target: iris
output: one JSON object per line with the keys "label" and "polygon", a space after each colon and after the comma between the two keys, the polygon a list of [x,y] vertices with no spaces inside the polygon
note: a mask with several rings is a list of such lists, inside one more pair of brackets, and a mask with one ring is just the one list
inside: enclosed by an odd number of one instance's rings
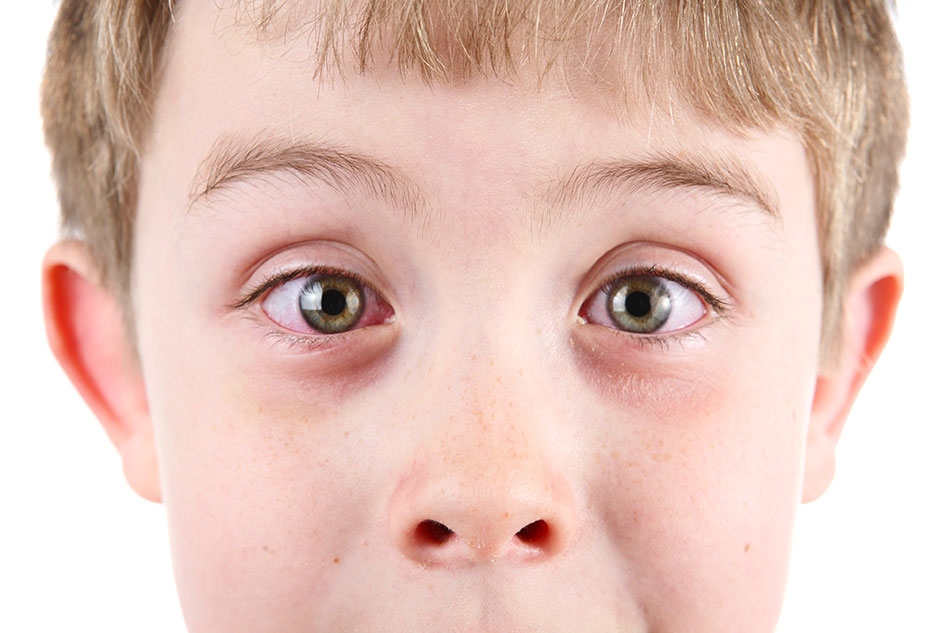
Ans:
{"label": "iris", "polygon": [[661,278],[638,276],[621,279],[611,287],[608,293],[608,314],[617,326],[627,331],[639,333],[651,333],[662,327],[669,317],[672,306],[672,296]]}
{"label": "iris", "polygon": [[317,331],[329,334],[341,332],[352,328],[359,320],[365,305],[365,300],[361,289],[355,280],[342,276],[318,276],[311,279],[302,289],[299,300],[300,311],[307,323]]}

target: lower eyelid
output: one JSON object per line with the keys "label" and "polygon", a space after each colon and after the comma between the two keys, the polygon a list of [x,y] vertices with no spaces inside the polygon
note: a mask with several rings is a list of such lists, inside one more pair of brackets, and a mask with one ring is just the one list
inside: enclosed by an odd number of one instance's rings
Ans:
{"label": "lower eyelid", "polygon": [[332,353],[335,349],[347,346],[360,330],[352,330],[326,335],[309,335],[290,331],[275,324],[262,311],[258,313],[252,313],[245,316],[253,325],[254,335],[267,342],[270,347],[293,353]]}
{"label": "lower eyelid", "polygon": [[705,332],[706,324],[696,327],[687,328],[658,336],[650,334],[640,334],[597,324],[590,323],[614,339],[614,344],[623,349],[633,348],[634,351],[650,352],[687,351],[692,346],[707,343],[707,337]]}
{"label": "lower eyelid", "polygon": [[327,350],[346,344],[346,342],[352,335],[354,330],[339,333],[331,335],[314,336],[298,335],[293,333],[283,332],[272,328],[264,335],[269,338],[296,351],[313,352]]}

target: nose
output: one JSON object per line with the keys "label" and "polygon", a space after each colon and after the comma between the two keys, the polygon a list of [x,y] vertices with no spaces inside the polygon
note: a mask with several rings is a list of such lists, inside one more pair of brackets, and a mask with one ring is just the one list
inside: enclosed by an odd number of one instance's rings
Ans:
{"label": "nose", "polygon": [[451,431],[416,452],[414,460],[395,486],[389,512],[391,538],[405,557],[428,567],[454,567],[486,563],[517,562],[528,563],[546,561],[567,549],[576,529],[576,513],[572,495],[563,472],[554,465],[550,452],[542,449],[536,437],[532,437],[516,424],[495,420],[474,419],[447,425]]}

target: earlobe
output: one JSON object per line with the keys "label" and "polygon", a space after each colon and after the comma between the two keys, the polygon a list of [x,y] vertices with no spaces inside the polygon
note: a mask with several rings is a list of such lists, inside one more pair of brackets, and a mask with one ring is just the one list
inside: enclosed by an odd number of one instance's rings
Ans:
{"label": "earlobe", "polygon": [[98,272],[84,245],[77,240],[66,240],[53,245],[43,261],[43,304],[48,341],[55,356],[76,388],[97,417],[120,454],[126,479],[137,493],[148,500],[160,502],[161,498],[154,438],[143,382],[132,358],[119,301],[100,284]]}
{"label": "earlobe", "polygon": [[903,268],[899,257],[890,249],[883,247],[854,273],[843,306],[840,353],[836,363],[821,372],[816,384],[806,442],[803,502],[807,503],[820,497],[831,483],[835,468],[834,452],[848,414],[861,388],[889,338],[903,290]]}

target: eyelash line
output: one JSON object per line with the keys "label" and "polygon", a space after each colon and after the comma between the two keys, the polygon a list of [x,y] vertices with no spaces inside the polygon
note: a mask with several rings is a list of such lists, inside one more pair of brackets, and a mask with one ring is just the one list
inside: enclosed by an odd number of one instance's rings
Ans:
{"label": "eyelash line", "polygon": [[292,280],[320,275],[331,276],[345,276],[355,281],[360,287],[369,289],[375,293],[379,294],[373,286],[356,273],[325,265],[311,265],[272,274],[254,288],[244,297],[228,307],[234,310],[243,309],[256,301],[271,289]]}
{"label": "eyelash line", "polygon": [[619,339],[625,344],[633,343],[642,349],[650,347],[659,349],[666,351],[674,344],[684,345],[687,341],[694,340],[706,340],[704,333],[700,330],[685,330],[663,335],[638,334],[613,328],[607,328],[608,332]]}
{"label": "eyelash line", "polygon": [[[608,294],[620,280],[633,276],[644,276],[662,278],[679,284],[699,294],[706,303],[721,317],[726,316],[732,306],[729,301],[716,296],[699,281],[668,268],[657,265],[630,267],[623,269],[612,275],[600,285],[600,292]],[[644,336],[639,338],[649,338]]]}
{"label": "eyelash line", "polygon": [[352,330],[321,336],[308,336],[300,334],[295,334],[276,330],[255,320],[264,330],[264,337],[272,340],[275,347],[281,344],[285,345],[292,349],[303,349],[307,352],[315,352],[325,348],[343,345],[348,338],[358,331]]}

